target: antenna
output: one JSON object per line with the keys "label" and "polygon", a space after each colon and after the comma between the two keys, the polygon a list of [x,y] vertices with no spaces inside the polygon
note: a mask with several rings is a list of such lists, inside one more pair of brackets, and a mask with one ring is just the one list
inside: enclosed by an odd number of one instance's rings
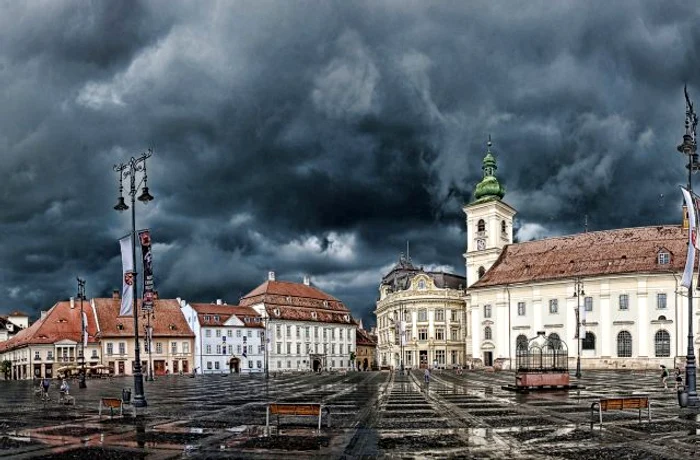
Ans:
{"label": "antenna", "polygon": [[584,233],[587,233],[588,229],[588,218],[587,214],[585,214],[584,219]]}
{"label": "antenna", "polygon": [[408,239],[406,243],[407,251],[406,250],[407,258],[406,256],[407,260],[408,261],[410,262],[410,242]]}

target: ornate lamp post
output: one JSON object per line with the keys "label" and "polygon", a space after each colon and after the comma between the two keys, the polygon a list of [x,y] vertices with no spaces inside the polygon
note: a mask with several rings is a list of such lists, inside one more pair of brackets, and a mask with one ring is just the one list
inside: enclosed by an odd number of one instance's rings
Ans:
{"label": "ornate lamp post", "polygon": [[[687,91],[687,86],[684,90],[686,102],[685,134],[683,136],[683,141],[677,148],[678,151],[688,157],[688,163],[686,167],[688,170],[688,180],[687,187],[692,197],[692,174],[700,171],[700,163],[698,159],[696,137],[696,130],[698,119]],[[696,388],[696,361],[694,353],[693,320],[693,294],[692,277],[688,291],[688,340],[686,364],[686,389],[688,396],[688,406],[695,407],[700,406]]]}
{"label": "ornate lamp post", "polygon": [[[123,180],[128,178],[130,183],[129,192],[131,199],[131,220],[132,226],[131,235],[132,259],[136,265],[136,238],[135,205],[137,185],[136,178],[137,173],[142,172],[143,176],[142,182],[143,186],[142,193],[137,199],[145,204],[153,200],[153,196],[149,193],[147,183],[146,160],[153,155],[150,149],[137,158],[133,157],[126,163],[114,165],[114,171],[119,174],[119,187],[120,195],[114,209],[121,212],[130,208],[125,204],[123,194]],[[137,299],[137,273],[134,269],[133,276],[133,308],[135,351],[134,376],[134,393],[133,404],[137,407],[146,407],[147,403],[144,392],[143,379],[140,354]]]}
{"label": "ornate lamp post", "polygon": [[574,286],[574,296],[577,300],[577,304],[575,312],[576,323],[577,331],[576,329],[577,349],[577,357],[575,377],[580,379],[582,374],[581,373],[581,342],[582,338],[581,336],[580,301],[581,297],[585,295],[583,284],[583,282],[580,278],[576,278]]}
{"label": "ornate lamp post", "polygon": [[81,331],[80,339],[81,347],[81,367],[79,379],[79,388],[86,388],[85,352],[85,341],[84,339],[86,332],[87,325],[85,321],[83,306],[83,301],[85,298],[85,287],[86,281],[79,278],[77,278],[78,286],[78,293],[77,295],[80,300]]}

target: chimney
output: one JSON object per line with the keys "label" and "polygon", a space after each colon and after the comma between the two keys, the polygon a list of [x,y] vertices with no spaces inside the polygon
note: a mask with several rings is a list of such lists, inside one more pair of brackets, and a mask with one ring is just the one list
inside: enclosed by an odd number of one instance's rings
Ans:
{"label": "chimney", "polygon": [[222,299],[216,299],[216,305],[223,305],[223,303]]}
{"label": "chimney", "polygon": [[269,271],[268,274],[268,280],[271,281],[275,281],[275,272],[273,271]]}
{"label": "chimney", "polygon": [[75,301],[74,297],[70,297],[70,308],[73,309],[75,308]]}
{"label": "chimney", "polygon": [[40,313],[40,319],[44,319],[47,315],[48,311],[44,310],[43,309]]}
{"label": "chimney", "polygon": [[303,284],[307,286],[310,286],[310,276],[306,275],[303,278]]}
{"label": "chimney", "polygon": [[117,300],[121,299],[120,298],[119,290],[117,289],[115,289],[113,290],[112,299]]}
{"label": "chimney", "polygon": [[153,300],[157,300],[159,299],[159,295],[157,290],[154,290],[153,293]]}

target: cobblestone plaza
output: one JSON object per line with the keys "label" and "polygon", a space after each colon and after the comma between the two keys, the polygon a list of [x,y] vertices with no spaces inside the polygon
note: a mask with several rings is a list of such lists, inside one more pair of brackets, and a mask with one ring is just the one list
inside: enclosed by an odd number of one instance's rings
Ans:
{"label": "cobblestone plaza", "polygon": [[[657,374],[607,371],[584,372],[581,391],[517,394],[500,388],[512,381],[512,373],[469,371],[462,375],[446,371],[433,374],[427,393],[422,374],[416,371],[409,375],[385,372],[334,374],[294,374],[271,376],[267,386],[262,376],[168,376],[146,384],[149,407],[139,411],[138,417],[97,416],[100,397],[118,397],[132,379],[91,380],[86,390],[73,389],[76,405],[58,404],[58,388],[51,387],[52,401],[45,403],[34,394],[35,385],[21,381],[2,382],[4,393],[0,424],[3,433],[0,456],[15,458],[97,458],[104,459],[137,458],[427,458],[596,459],[696,458],[700,426],[694,415],[681,413],[674,390],[663,390]],[[647,394],[652,402],[652,422],[638,421],[636,410],[603,412],[604,427],[590,430],[590,405],[596,398],[636,393]],[[331,424],[328,428],[325,414],[320,434],[315,429],[316,419],[289,417],[272,418],[270,436],[265,434],[266,402],[321,402],[331,410]]]}

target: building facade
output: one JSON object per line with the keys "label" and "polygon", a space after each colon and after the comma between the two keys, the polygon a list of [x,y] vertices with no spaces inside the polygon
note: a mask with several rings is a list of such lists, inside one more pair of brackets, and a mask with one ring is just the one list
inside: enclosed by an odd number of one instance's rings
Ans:
{"label": "building facade", "polygon": [[[139,303],[139,339],[141,367],[144,374],[149,370],[154,375],[176,374],[193,372],[194,366],[194,335],[183,315],[180,303],[177,299],[159,299],[155,298],[153,312],[148,320]],[[135,363],[134,316],[119,316],[120,310],[119,292],[115,291],[112,298],[91,299],[97,317],[98,337],[104,364],[113,375],[132,375]],[[146,339],[146,329],[149,322],[153,330],[150,345]]]}
{"label": "building facade", "polygon": [[355,366],[355,370],[364,371],[376,370],[378,367],[376,357],[376,353],[377,343],[376,336],[365,330],[360,322],[356,331],[356,343]]}
{"label": "building facade", "polygon": [[409,368],[422,367],[448,368],[465,364],[465,332],[467,328],[465,312],[465,295],[466,281],[464,277],[448,273],[424,271],[422,268],[414,266],[410,260],[402,256],[397,264],[381,281],[379,299],[376,305],[377,331],[378,342],[377,350],[380,367],[399,369],[402,365]]}
{"label": "building facade", "polygon": [[309,278],[305,278],[303,283],[297,283],[275,280],[274,272],[269,272],[268,280],[240,299],[240,305],[253,308],[263,319],[268,339],[268,364],[270,372],[309,371],[352,369],[354,365],[352,357],[356,351],[355,336],[356,325],[349,311],[341,301],[311,285]]}
{"label": "building facade", "polygon": [[96,371],[95,367],[101,363],[100,347],[96,338],[97,330],[95,313],[90,303],[85,300],[82,305],[87,323],[87,344],[83,342],[81,331],[82,323],[80,301],[71,300],[59,302],[46,312],[42,312],[41,318],[6,341],[0,343],[0,361],[11,361],[11,371],[9,377],[13,379],[52,378],[75,371],[84,365],[88,373]]}
{"label": "building facade", "polygon": [[215,304],[194,303],[190,304],[185,301],[181,300],[183,314],[195,335],[194,359],[200,373],[251,373],[264,372],[264,351],[263,342],[264,330],[261,316],[251,308],[224,304],[219,298]]}

